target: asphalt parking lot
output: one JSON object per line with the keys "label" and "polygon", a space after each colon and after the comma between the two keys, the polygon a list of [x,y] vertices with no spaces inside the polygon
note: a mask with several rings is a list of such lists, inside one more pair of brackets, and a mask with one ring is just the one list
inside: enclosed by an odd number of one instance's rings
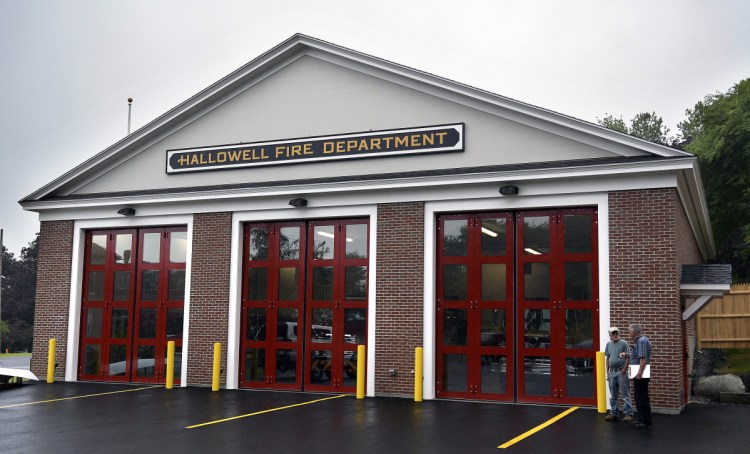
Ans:
{"label": "asphalt parking lot", "polygon": [[617,451],[674,453],[695,452],[747,452],[750,436],[747,426],[750,407],[690,404],[681,416],[654,415],[654,429],[638,430],[625,423],[605,422],[602,415],[589,408],[576,409],[544,428],[538,427],[572,408],[449,401],[428,401],[417,403],[404,399],[379,397],[358,400],[351,396],[298,393],[223,390],[215,393],[206,388],[190,387],[167,390],[162,387],[83,383],[39,383],[0,390],[0,453],[131,452],[253,452],[440,453],[489,452],[508,451],[528,453]]}

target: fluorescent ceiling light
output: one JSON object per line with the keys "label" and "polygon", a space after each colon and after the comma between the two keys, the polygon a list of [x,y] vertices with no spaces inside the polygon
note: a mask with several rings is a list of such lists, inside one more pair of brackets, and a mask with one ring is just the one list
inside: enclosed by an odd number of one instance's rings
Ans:
{"label": "fluorescent ceiling light", "polygon": [[492,237],[497,237],[498,235],[497,233],[490,230],[484,227],[482,227],[481,230],[483,233]]}
{"label": "fluorescent ceiling light", "polygon": [[541,255],[541,252],[535,250],[531,248],[526,248],[524,249],[527,253],[531,254],[536,255]]}

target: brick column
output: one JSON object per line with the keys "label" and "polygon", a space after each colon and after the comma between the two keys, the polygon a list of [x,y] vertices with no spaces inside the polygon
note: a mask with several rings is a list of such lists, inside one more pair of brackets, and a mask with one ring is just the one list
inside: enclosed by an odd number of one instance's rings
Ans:
{"label": "brick column", "polygon": [[[230,273],[232,212],[195,214],[193,220],[190,301],[190,314],[187,383],[193,385],[210,385],[212,379],[213,345],[216,341],[222,343],[222,370],[226,372],[228,311]],[[221,382],[226,383],[226,377],[222,374]]]}
{"label": "brick column", "polygon": [[[405,396],[413,394],[414,349],[423,343],[424,228],[424,202],[378,204],[377,238],[376,330],[375,335],[375,394]],[[397,373],[393,377],[387,372],[393,368]]]}
{"label": "brick column", "polygon": [[49,338],[56,338],[56,361],[59,365],[55,372],[55,379],[63,379],[65,375],[65,360],[67,352],[69,303],[71,287],[71,273],[73,234],[74,221],[43,221],[40,226],[37,278],[36,290],[31,371],[41,379],[46,377]]}
{"label": "brick column", "polygon": [[677,253],[679,198],[674,188],[614,192],[609,194],[611,324],[625,331],[630,323],[640,323],[652,344],[652,378],[650,388],[652,407],[665,412],[676,413],[682,410],[682,396],[684,392],[684,363],[682,310],[679,286],[680,272]]}

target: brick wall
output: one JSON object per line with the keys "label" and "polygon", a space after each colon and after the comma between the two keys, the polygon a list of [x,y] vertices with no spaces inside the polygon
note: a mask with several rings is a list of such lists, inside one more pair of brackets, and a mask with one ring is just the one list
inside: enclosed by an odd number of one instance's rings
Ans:
{"label": "brick wall", "polygon": [[69,303],[71,284],[71,273],[73,233],[73,221],[45,221],[41,223],[40,230],[33,339],[33,354],[31,362],[31,371],[41,379],[46,376],[49,338],[56,338],[56,361],[59,365],[55,372],[55,379],[63,379],[65,375],[65,361],[67,350],[67,343]]}
{"label": "brick wall", "polygon": [[[215,213],[195,214],[193,220],[192,259],[190,294],[190,314],[187,383],[191,385],[210,385],[212,380],[213,346],[216,341],[222,343],[222,360],[221,369],[226,372],[228,311],[231,246],[231,227],[232,213]],[[223,373],[221,379],[223,385],[227,380]]]}
{"label": "brick wall", "polygon": [[679,289],[680,270],[678,259],[678,236],[685,235],[678,232],[678,226],[681,222],[680,203],[676,190],[668,188],[609,193],[610,231],[610,274],[611,318],[612,324],[624,330],[630,323],[638,323],[642,325],[645,334],[652,342],[652,379],[650,385],[651,404],[657,411],[678,412],[682,409],[684,388],[684,362],[682,310]]}
{"label": "brick wall", "polygon": [[[393,395],[404,396],[413,395],[414,381],[411,371],[414,367],[414,349],[423,344],[424,226],[424,204],[420,202],[408,203],[382,204],[378,206],[377,233],[377,258],[375,360],[375,392],[379,395]],[[393,368],[397,373],[393,377],[387,372]]]}

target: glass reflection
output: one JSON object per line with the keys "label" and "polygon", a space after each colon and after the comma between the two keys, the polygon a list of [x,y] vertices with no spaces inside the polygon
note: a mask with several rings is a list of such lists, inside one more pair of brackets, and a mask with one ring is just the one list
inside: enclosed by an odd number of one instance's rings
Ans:
{"label": "glass reflection", "polygon": [[249,273],[248,296],[249,300],[267,300],[268,278],[268,268],[250,268],[248,272]]}
{"label": "glass reflection", "polygon": [[161,262],[160,260],[161,233],[143,233],[143,251],[141,259],[142,263],[153,264]]}
{"label": "glass reflection", "polygon": [[142,270],[141,289],[141,301],[154,301],[158,300],[159,270]]}
{"label": "glass reflection", "polygon": [[331,381],[331,375],[332,356],[331,351],[325,350],[314,350],[310,352],[310,383],[318,385],[330,385]]}
{"label": "glass reflection", "polygon": [[103,308],[88,308],[87,311],[87,315],[86,336],[89,338],[99,338],[102,336]]}
{"label": "glass reflection", "polygon": [[101,271],[90,271],[88,276],[88,301],[102,301],[104,298],[104,280],[105,274]]}
{"label": "glass reflection", "polygon": [[588,214],[583,215],[564,215],[564,245],[565,253],[588,253],[592,252],[592,216]]}
{"label": "glass reflection", "polygon": [[180,301],[184,300],[185,292],[185,269],[179,269],[177,270],[169,270],[168,279],[168,299],[171,301]]}
{"label": "glass reflection", "polygon": [[284,383],[291,384],[296,383],[297,379],[296,374],[296,350],[292,349],[280,349],[276,351],[276,359],[275,382],[278,383]]}
{"label": "glass reflection", "polygon": [[132,234],[117,234],[115,238],[115,264],[127,264],[131,263],[132,255]]}
{"label": "glass reflection", "polygon": [[467,274],[467,265],[461,264],[455,264],[451,265],[444,265],[443,270],[443,299],[449,301],[466,300],[467,296],[467,283],[468,279]]}
{"label": "glass reflection", "polygon": [[298,310],[294,308],[279,308],[277,316],[277,341],[288,341],[293,342],[298,340]]}
{"label": "glass reflection", "polygon": [[249,308],[247,311],[247,340],[264,341],[266,338],[266,308]]}
{"label": "glass reflection", "polygon": [[566,397],[591,398],[595,398],[595,391],[594,358],[580,358],[568,357],[566,360]]}
{"label": "glass reflection", "polygon": [[565,326],[566,348],[593,348],[593,311],[586,309],[565,309]]}
{"label": "glass reflection", "polygon": [[299,286],[297,268],[295,267],[288,267],[284,268],[279,268],[278,285],[278,299],[284,301],[296,301],[298,297]]}
{"label": "glass reflection", "polygon": [[525,347],[534,348],[550,348],[550,309],[526,309],[524,312],[524,341]]}
{"label": "glass reflection", "polygon": [[466,256],[468,252],[468,220],[465,219],[461,220],[445,220],[443,224],[443,252],[444,256]]}
{"label": "glass reflection", "polygon": [[126,346],[122,345],[110,345],[109,352],[109,371],[108,375],[115,376],[126,376]]}
{"label": "glass reflection", "polygon": [[91,247],[90,256],[90,265],[100,265],[105,264],[106,260],[106,255],[107,235],[92,235]]}
{"label": "glass reflection", "polygon": [[481,247],[483,256],[503,256],[506,252],[506,228],[505,219],[500,218],[498,219],[482,219],[481,234]]}
{"label": "glass reflection", "polygon": [[[176,344],[175,348],[174,365],[174,379],[176,380],[181,377],[182,355],[182,346],[177,346]],[[165,354],[165,360],[166,358],[166,352]],[[166,371],[166,366],[165,369]]]}
{"label": "glass reflection", "polygon": [[333,310],[329,308],[313,308],[312,313],[311,340],[315,343],[330,343],[332,340],[332,332]]}
{"label": "glass reflection", "polygon": [[111,324],[111,338],[126,338],[128,335],[128,329],[129,309],[113,309],[111,317],[112,317]]}
{"label": "glass reflection", "polygon": [[467,391],[467,360],[466,355],[460,354],[443,354],[443,384],[445,391],[462,392]]}
{"label": "glass reflection", "polygon": [[504,301],[506,298],[506,264],[482,264],[482,301]]}
{"label": "glass reflection", "polygon": [[578,301],[591,300],[593,292],[592,262],[565,262],[565,284],[566,300],[573,301]]}
{"label": "glass reflection", "polygon": [[524,218],[524,253],[533,255],[548,254],[550,251],[550,220],[549,216],[529,216]]}
{"label": "glass reflection", "polygon": [[333,297],[333,267],[313,267],[313,286],[312,299],[318,301],[330,301]]}
{"label": "glass reflection", "polygon": [[186,263],[187,239],[187,232],[170,232],[170,248],[169,255],[171,263]]}
{"label": "glass reflection", "polygon": [[351,344],[362,345],[366,344],[366,330],[367,326],[366,321],[366,309],[344,309],[344,343]]}
{"label": "glass reflection", "polygon": [[481,346],[506,347],[506,326],[505,309],[482,309],[481,314]]}
{"label": "glass reflection", "polygon": [[279,244],[279,260],[295,260],[299,259],[300,239],[300,227],[295,226],[293,227],[283,227],[280,229]]}
{"label": "glass reflection", "polygon": [[246,350],[245,361],[245,380],[252,382],[265,382],[265,349],[251,348]]}
{"label": "glass reflection", "polygon": [[462,309],[443,309],[443,345],[466,345],[467,339],[467,311]]}
{"label": "glass reflection", "polygon": [[156,324],[157,312],[156,308],[140,308],[139,325],[139,338],[143,339],[156,338]]}
{"label": "glass reflection", "polygon": [[139,346],[137,352],[137,377],[154,377],[155,367],[155,346]]}
{"label": "glass reflection", "polygon": [[184,317],[183,312],[183,308],[167,308],[166,325],[166,337],[169,339],[181,339],[183,334]]}
{"label": "glass reflection", "polygon": [[267,260],[268,258],[269,245],[268,230],[267,228],[252,228],[250,231],[250,260]]}
{"label": "glass reflection", "polygon": [[131,297],[130,284],[130,271],[114,271],[113,294],[113,300],[118,302],[123,301],[130,301]]}
{"label": "glass reflection", "polygon": [[367,224],[352,224],[346,226],[346,258],[351,259],[360,259],[367,258],[367,248],[368,226]]}
{"label": "glass reflection", "polygon": [[364,300],[367,296],[367,266],[347,266],[345,269],[345,299],[350,300]]}
{"label": "glass reflection", "polygon": [[334,258],[335,247],[334,243],[335,235],[335,226],[314,226],[314,234],[313,257],[316,260],[329,260]]}
{"label": "glass reflection", "polygon": [[505,356],[499,356],[481,355],[481,392],[492,394],[506,394],[506,376],[507,372]]}
{"label": "glass reflection", "polygon": [[528,396],[550,396],[551,392],[551,363],[549,357],[541,356],[529,356],[524,358],[524,394]]}
{"label": "glass reflection", "polygon": [[92,344],[87,344],[85,348],[84,361],[84,374],[94,375],[99,374],[100,370],[101,358],[101,345]]}
{"label": "glass reflection", "polygon": [[524,263],[524,300],[550,300],[550,263]]}
{"label": "glass reflection", "polygon": [[343,351],[343,386],[352,387],[356,387],[357,369],[357,363],[358,359],[357,352],[352,350],[353,351]]}

